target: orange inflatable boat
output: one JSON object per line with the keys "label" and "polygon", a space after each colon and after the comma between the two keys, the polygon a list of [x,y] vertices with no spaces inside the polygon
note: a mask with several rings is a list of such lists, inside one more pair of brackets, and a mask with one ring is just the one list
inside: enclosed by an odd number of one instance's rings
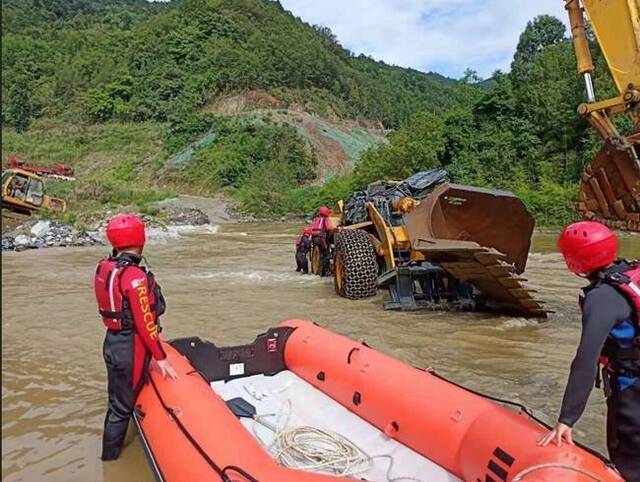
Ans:
{"label": "orange inflatable boat", "polygon": [[260,335],[253,344],[222,348],[198,338],[177,339],[165,344],[166,353],[179,375],[179,380],[165,380],[154,370],[138,398],[134,418],[153,471],[159,481],[301,482],[351,480],[407,482],[412,481],[530,482],[535,481],[623,481],[605,459],[588,449],[570,445],[539,447],[536,442],[547,429],[521,410],[515,411],[445,380],[434,373],[415,368],[308,321],[291,320]]}

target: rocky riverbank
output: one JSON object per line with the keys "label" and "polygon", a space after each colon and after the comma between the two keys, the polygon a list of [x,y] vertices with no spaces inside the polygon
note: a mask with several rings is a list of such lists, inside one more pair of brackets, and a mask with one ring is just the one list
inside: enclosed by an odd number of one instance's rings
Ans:
{"label": "rocky riverbank", "polygon": [[105,244],[104,238],[96,231],[78,229],[70,225],[53,221],[31,220],[20,225],[16,228],[6,233],[2,234],[1,246],[3,251],[9,250],[20,251],[28,249],[34,249],[51,247],[70,246],[84,246],[101,245]]}
{"label": "rocky riverbank", "polygon": [[[207,198],[191,196],[181,196],[159,202],[154,205],[156,212],[152,215],[146,214],[140,215],[147,227],[147,236],[150,243],[163,243],[178,239],[184,234],[198,232],[215,233],[219,224],[232,223],[249,223],[274,222],[270,219],[261,220],[238,212],[222,198]],[[106,245],[104,231],[109,219],[121,211],[105,210],[82,218],[75,226],[52,220],[29,219],[16,226],[12,222],[8,231],[2,233],[2,251],[19,251],[52,247],[62,247]],[[280,222],[305,222],[299,217],[291,218],[283,217]],[[6,230],[7,225],[2,222]],[[125,212],[130,211],[124,207]]]}
{"label": "rocky riverbank", "polygon": [[[43,220],[31,219],[2,234],[2,251],[19,251],[52,247],[107,245],[104,235],[104,231],[108,221],[117,212],[105,211],[90,221],[83,223],[89,226],[84,228],[51,220]],[[151,243],[161,243],[180,238],[182,232],[190,232],[201,227],[208,232],[215,232],[215,226],[211,226],[209,217],[202,211],[196,208],[186,207],[170,207],[162,210],[157,216],[141,215],[147,227],[147,235]]]}

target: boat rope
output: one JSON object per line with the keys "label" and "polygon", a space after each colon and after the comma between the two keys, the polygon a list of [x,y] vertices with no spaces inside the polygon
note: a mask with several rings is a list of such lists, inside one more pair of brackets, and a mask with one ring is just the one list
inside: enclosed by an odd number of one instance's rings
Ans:
{"label": "boat rope", "polygon": [[239,473],[249,482],[260,482],[243,470],[234,466],[229,466],[222,469],[213,461],[202,447],[194,438],[185,426],[183,425],[175,411],[165,403],[154,381],[152,376],[149,376],[149,380],[163,409],[170,415],[173,421],[175,421],[182,433],[208,464],[221,478],[225,482],[234,482],[225,472],[231,471]]}
{"label": "boat rope", "polygon": [[[442,380],[466,391],[473,394],[501,404],[513,406],[518,408],[533,420],[548,429],[552,429],[553,427],[534,415],[530,409],[521,403],[492,396],[469,388],[459,384],[439,374],[431,367],[425,370],[425,371]],[[610,467],[614,467],[614,464],[606,457],[598,451],[590,447],[579,442],[574,442],[575,445],[601,460],[606,465]]]}
{"label": "boat rope", "polygon": [[535,471],[553,468],[559,468],[565,470],[573,471],[581,474],[588,477],[592,480],[599,482],[601,480],[583,469],[565,464],[559,463],[546,463],[532,466],[525,469],[518,473],[512,480],[512,482],[520,482],[528,475]]}
{"label": "boat rope", "polygon": [[[389,461],[386,477],[387,482],[400,482],[404,481],[421,482],[414,477],[391,477],[394,461],[391,455],[385,454],[370,456],[353,442],[344,436],[334,431],[308,426],[302,426],[287,428],[291,412],[291,400],[286,400],[278,414],[265,414],[254,417],[253,432],[256,437],[283,467],[314,471],[320,471],[342,476],[351,476],[364,475],[373,468],[375,459],[385,459]],[[256,424],[260,424],[274,432],[274,437],[271,443],[266,443],[256,431]],[[267,423],[263,418],[276,415],[276,424]],[[286,419],[282,423],[283,415],[286,411]]]}

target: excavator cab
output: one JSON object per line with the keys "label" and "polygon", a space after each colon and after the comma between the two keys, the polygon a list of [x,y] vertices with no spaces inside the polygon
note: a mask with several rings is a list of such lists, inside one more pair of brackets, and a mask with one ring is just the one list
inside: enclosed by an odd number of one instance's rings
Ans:
{"label": "excavator cab", "polygon": [[45,194],[45,187],[42,178],[30,172],[19,169],[7,169],[2,174],[2,205],[14,211],[27,214],[40,209],[45,209],[57,212],[64,212],[66,208],[66,204],[64,200],[52,197]]}

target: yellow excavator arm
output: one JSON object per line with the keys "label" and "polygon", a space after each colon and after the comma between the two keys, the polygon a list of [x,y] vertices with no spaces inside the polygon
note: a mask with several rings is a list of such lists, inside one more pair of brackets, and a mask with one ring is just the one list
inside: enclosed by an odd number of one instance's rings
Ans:
{"label": "yellow excavator arm", "polygon": [[[597,220],[615,228],[640,231],[640,162],[638,158],[640,138],[640,0],[564,0],[570,21],[579,74],[584,78],[587,101],[578,107],[578,113],[586,118],[604,140],[605,144],[585,170],[582,180],[579,200],[577,208],[584,218]],[[594,69],[586,31],[584,14],[586,14],[596,39],[605,58],[619,95],[609,99],[597,100],[592,81],[592,76]],[[633,130],[625,135],[619,133],[610,118],[613,114],[630,114],[633,121]]]}
{"label": "yellow excavator arm", "polygon": [[583,0],[583,4],[598,42],[603,52],[618,90],[622,94],[632,85],[639,87],[638,82],[640,78],[640,21],[639,12],[640,2],[636,0],[616,0],[612,1],[592,0]]}
{"label": "yellow excavator arm", "polygon": [[[638,107],[640,103],[640,42],[639,0],[565,0],[571,26],[579,74],[584,77],[587,94],[587,103],[579,106],[579,113],[588,116],[595,112],[605,116],[629,111],[634,117],[634,124],[638,123]],[[606,60],[619,94],[614,98],[596,102],[595,94],[591,78],[594,68],[588,43],[583,14],[583,9],[587,16],[598,43]],[[605,119],[595,119],[594,126],[604,138],[617,134]]]}

